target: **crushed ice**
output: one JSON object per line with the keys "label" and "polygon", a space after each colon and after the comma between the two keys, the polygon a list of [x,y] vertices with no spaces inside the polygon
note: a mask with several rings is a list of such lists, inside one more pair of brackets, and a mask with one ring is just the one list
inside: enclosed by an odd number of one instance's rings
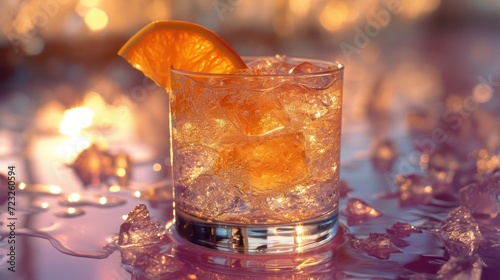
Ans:
{"label": "crushed ice", "polygon": [[357,239],[353,240],[352,245],[354,248],[363,251],[369,255],[375,257],[379,259],[389,259],[391,253],[402,253],[402,250],[392,245],[390,237],[386,234],[370,233],[368,237],[363,239]]}
{"label": "crushed ice", "polygon": [[125,220],[120,227],[117,245],[122,246],[143,246],[160,243],[162,239],[160,228],[159,224],[151,220],[149,211],[145,204],[139,204],[130,212]]}
{"label": "crushed ice", "polygon": [[449,254],[453,256],[471,255],[476,251],[479,244],[483,241],[483,237],[479,229],[479,226],[475,219],[473,218],[469,209],[463,206],[460,206],[449,213],[447,218],[442,222],[438,231],[442,235],[441,237]]}
{"label": "crushed ice", "polygon": [[465,256],[455,257],[452,256],[448,262],[441,267],[437,274],[439,279],[453,279],[457,280],[461,279],[474,280],[481,280],[482,268],[483,265],[478,255]]}
{"label": "crushed ice", "polygon": [[403,238],[408,237],[413,233],[422,233],[422,230],[418,227],[411,225],[407,223],[399,222],[395,223],[391,227],[387,228],[387,232],[390,234],[399,238]]}
{"label": "crushed ice", "polygon": [[120,250],[122,266],[131,274],[133,279],[155,279],[167,277],[182,269],[185,265],[182,261],[175,258],[166,253],[164,246],[166,243],[160,224],[152,220],[148,208],[143,204],[139,204],[130,212],[120,228],[117,244]]}
{"label": "crushed ice", "polygon": [[[437,145],[416,145],[416,154],[421,154],[416,163],[420,169],[407,173],[398,173],[393,175],[395,190],[378,195],[378,198],[397,198],[400,207],[410,207],[429,212],[429,217],[433,217],[436,226],[430,227],[423,224],[416,226],[405,223],[397,223],[388,228],[385,239],[379,235],[372,236],[371,240],[374,244],[370,244],[370,237],[363,241],[355,241],[356,247],[376,256],[377,251],[373,248],[378,240],[388,246],[389,242],[399,248],[411,246],[411,239],[404,240],[414,233],[426,233],[435,236],[443,245],[449,259],[437,272],[438,279],[481,279],[483,266],[495,266],[500,254],[500,155],[498,147],[498,138],[475,139],[476,130],[483,125],[479,122],[476,126],[464,126],[459,129],[446,128],[445,132],[450,136],[457,136],[453,140]],[[389,172],[394,170],[398,160],[395,148],[389,141],[375,143],[372,153],[372,162],[378,170]],[[382,256],[388,258],[387,254]]]}
{"label": "crushed ice", "polygon": [[382,213],[366,203],[362,199],[350,198],[347,202],[346,209],[342,212],[347,218],[348,225],[352,226],[353,225],[359,224],[377,217],[382,216]]}

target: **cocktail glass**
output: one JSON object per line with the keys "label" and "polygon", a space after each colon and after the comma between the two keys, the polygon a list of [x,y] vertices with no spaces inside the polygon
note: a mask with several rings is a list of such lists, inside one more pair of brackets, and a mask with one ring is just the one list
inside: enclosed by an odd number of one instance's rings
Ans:
{"label": "cocktail glass", "polygon": [[243,70],[233,74],[213,74],[190,72],[172,69],[172,84],[170,105],[171,153],[174,194],[174,217],[177,232],[191,242],[221,251],[251,253],[295,253],[315,248],[330,241],[337,233],[338,223],[339,178],[343,67],[341,63],[297,58],[257,57],[245,57],[245,61],[254,71]]}

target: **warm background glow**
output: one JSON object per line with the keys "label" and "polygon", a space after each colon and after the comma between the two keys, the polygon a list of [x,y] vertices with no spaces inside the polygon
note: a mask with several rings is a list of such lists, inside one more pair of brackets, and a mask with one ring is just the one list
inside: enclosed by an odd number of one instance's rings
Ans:
{"label": "warm background glow", "polygon": [[[452,173],[441,171],[434,176],[444,181],[457,171],[453,181],[471,180],[460,168],[476,168],[478,175],[493,171],[500,163],[500,0],[153,0],[0,0],[0,161],[17,164],[19,172],[19,192],[44,185],[50,195],[64,194],[68,201],[80,201],[81,183],[68,166],[91,142],[129,155],[133,171],[128,162],[111,171],[116,177],[147,181],[164,180],[170,171],[169,163],[168,94],[118,56],[117,52],[130,36],[151,21],[165,19],[192,21],[214,30],[241,55],[285,55],[340,60],[345,66],[342,134],[350,140],[342,143],[342,177],[350,168],[350,196],[370,199],[396,186],[381,172],[376,171],[368,161],[394,163],[393,172],[407,172],[406,165],[424,168],[445,163]],[[19,269],[13,277],[51,279],[56,268],[60,280],[79,276],[88,279],[130,279],[131,275],[121,267],[118,252],[103,260],[80,260],[56,252],[48,241],[19,242],[30,246],[18,247]],[[427,255],[395,256],[383,268],[377,260],[372,271],[367,257],[362,259],[360,269],[370,270],[380,278],[384,269],[398,274],[421,268],[435,270],[446,260],[437,253],[444,246],[425,233],[409,240],[423,245],[429,241],[436,250]],[[117,180],[105,190],[113,193],[130,192],[129,196],[138,200],[158,199],[161,188],[149,189],[130,189]],[[417,146],[418,139],[431,141],[436,154],[416,153],[416,157],[404,157]],[[400,214],[389,200],[378,200],[373,209],[384,204],[383,223]],[[107,236],[120,228],[111,229],[88,220],[87,224],[73,221],[79,227],[95,228]],[[31,209],[27,212],[19,212],[18,229],[37,220]],[[31,203],[52,216],[54,204],[46,197]],[[407,182],[400,185],[399,201],[411,201],[412,186]],[[340,271],[357,259],[354,254],[339,252]],[[63,217],[87,218],[76,208],[64,208]],[[483,268],[485,279],[496,279],[498,269],[493,266]],[[433,185],[421,184],[417,189],[425,199],[434,190]],[[416,261],[400,268],[393,265],[414,257],[426,262],[421,267]],[[445,133],[449,141],[440,144],[432,140],[436,131]],[[128,211],[124,211],[101,220],[107,227]],[[353,205],[372,216],[378,216],[369,207],[354,201]],[[103,212],[112,200],[103,196],[96,199]],[[12,276],[3,263],[0,275]],[[156,215],[168,213],[167,209],[157,209]],[[371,231],[377,221],[363,228]],[[87,233],[79,232],[77,238],[87,237]],[[474,166],[467,165],[472,158]]]}

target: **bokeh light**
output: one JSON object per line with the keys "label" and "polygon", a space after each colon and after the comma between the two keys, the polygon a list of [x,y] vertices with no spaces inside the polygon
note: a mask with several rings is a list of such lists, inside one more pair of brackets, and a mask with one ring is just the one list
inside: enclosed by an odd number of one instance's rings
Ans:
{"label": "bokeh light", "polygon": [[95,31],[103,29],[107,26],[108,22],[108,16],[103,10],[96,8],[91,8],[85,16],[84,20],[86,24],[90,29]]}
{"label": "bokeh light", "polygon": [[92,125],[92,121],[94,116],[94,112],[90,108],[86,107],[79,107],[67,110],[64,114],[64,118],[60,125],[59,130],[62,134],[70,136],[75,136],[81,134],[82,129],[86,128]]}

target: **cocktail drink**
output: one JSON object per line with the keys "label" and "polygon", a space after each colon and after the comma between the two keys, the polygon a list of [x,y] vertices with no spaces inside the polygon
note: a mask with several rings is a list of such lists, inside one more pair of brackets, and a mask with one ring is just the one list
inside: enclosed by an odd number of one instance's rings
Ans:
{"label": "cocktail drink", "polygon": [[300,252],[317,247],[329,241],[336,235],[338,224],[339,176],[343,67],[340,63],[280,56],[242,58],[214,33],[198,25],[176,21],[163,21],[150,24],[131,38],[119,51],[130,63],[166,89],[170,97],[170,119],[171,153],[176,231],[185,238],[197,244],[223,251],[253,253]]}
{"label": "cocktail drink", "polygon": [[172,93],[170,102],[172,159],[175,200],[175,216],[179,232],[195,243],[224,250],[249,252],[268,251],[298,251],[314,247],[329,240],[335,235],[337,223],[342,95],[342,64],[280,57],[261,57],[248,60],[249,69],[236,71],[232,74],[207,74],[172,70]]}

